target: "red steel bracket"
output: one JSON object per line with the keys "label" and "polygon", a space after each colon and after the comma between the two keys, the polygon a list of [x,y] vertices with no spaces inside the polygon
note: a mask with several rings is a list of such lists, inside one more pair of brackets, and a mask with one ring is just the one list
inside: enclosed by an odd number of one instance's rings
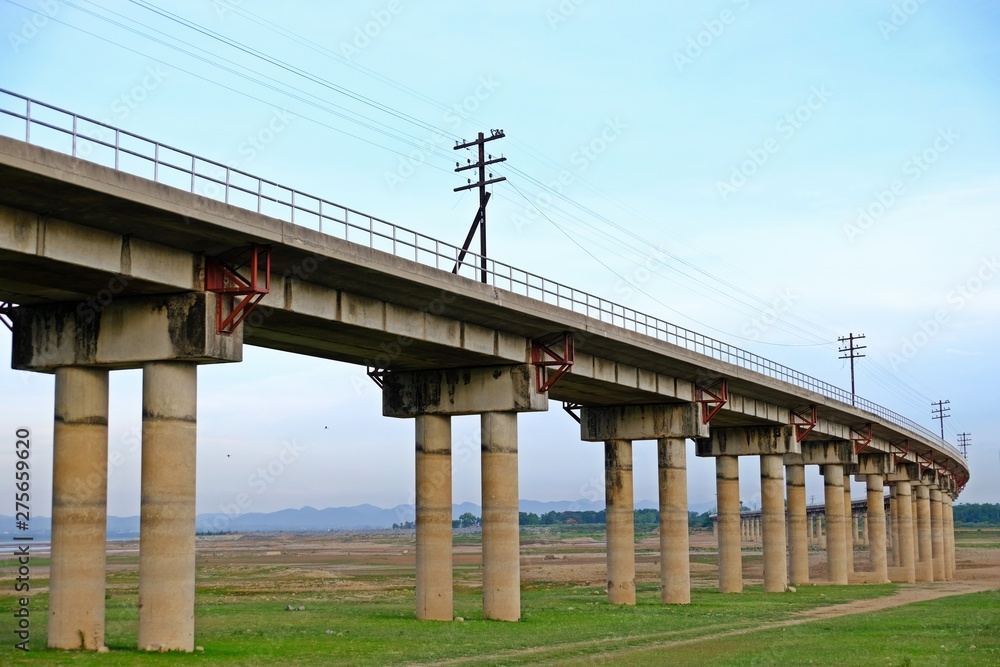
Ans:
{"label": "red steel bracket", "polygon": [[580,404],[565,402],[563,402],[563,410],[573,418],[577,423],[581,422],[580,416],[575,411],[580,409],[582,407]]}
{"label": "red steel bracket", "polygon": [[891,443],[892,448],[899,450],[899,455],[893,451],[894,463],[897,464],[904,460],[909,453],[909,443],[908,439],[904,439],[901,443]]}
{"label": "red steel bracket", "polygon": [[[217,299],[217,329],[220,334],[231,335],[270,290],[271,252],[269,246],[254,245],[227,254],[232,255],[232,259],[224,257],[206,258],[206,290],[228,297]],[[228,314],[224,314],[223,303],[228,304]],[[249,276],[242,275],[240,271],[245,271]]]}
{"label": "red steel bracket", "polygon": [[809,416],[804,415],[801,410],[790,409],[790,424],[796,427],[796,441],[801,442],[807,434],[811,432],[815,427],[817,422],[817,410],[816,406],[809,406]]}
{"label": "red steel bracket", "polygon": [[376,367],[367,367],[367,374],[380,389],[384,388],[384,375],[385,371]]}
{"label": "red steel bracket", "polygon": [[934,466],[934,462],[932,457],[926,458],[922,455],[916,454],[920,468],[920,472],[922,473]]}
{"label": "red steel bracket", "polygon": [[[564,375],[571,370],[574,363],[575,349],[574,336],[572,332],[565,332],[546,341],[532,339],[531,362],[536,368],[536,382],[537,390],[541,393],[545,393]],[[546,380],[546,371],[547,367],[554,367],[554,369]],[[557,352],[552,348],[558,348],[561,342],[562,352]]]}
{"label": "red steel bracket", "polygon": [[11,318],[11,315],[15,307],[11,304],[6,302],[0,302],[0,320],[9,330],[13,331],[13,322]]}
{"label": "red steel bracket", "polygon": [[870,445],[872,438],[872,425],[868,424],[866,428],[861,431],[856,430],[853,428],[850,429],[853,437],[851,439],[854,443],[855,454],[858,454]]}
{"label": "red steel bracket", "polygon": [[716,415],[729,400],[728,385],[728,379],[721,378],[706,386],[696,385],[695,389],[696,401],[702,405],[702,420],[704,424],[708,424],[712,418]]}

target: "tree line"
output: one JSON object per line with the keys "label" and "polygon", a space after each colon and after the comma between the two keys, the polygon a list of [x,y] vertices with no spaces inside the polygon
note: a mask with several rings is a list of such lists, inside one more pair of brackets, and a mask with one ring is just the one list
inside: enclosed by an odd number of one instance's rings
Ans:
{"label": "tree line", "polygon": [[956,524],[967,524],[1000,525],[1000,504],[994,503],[987,503],[983,504],[957,504],[953,506],[954,516],[954,520]]}
{"label": "tree line", "polygon": [[[606,524],[606,510],[595,511],[550,511],[542,514],[519,512],[519,523],[523,526],[587,524]],[[634,523],[638,526],[656,526],[659,521],[659,512],[654,509],[636,509],[634,513]],[[689,528],[711,528],[712,524],[709,512],[700,513],[694,512],[689,512]]]}

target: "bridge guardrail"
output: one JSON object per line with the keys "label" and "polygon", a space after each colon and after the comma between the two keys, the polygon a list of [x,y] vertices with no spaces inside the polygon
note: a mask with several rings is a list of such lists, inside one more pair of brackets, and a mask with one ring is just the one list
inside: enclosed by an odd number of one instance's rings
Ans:
{"label": "bridge guardrail", "polygon": [[[459,262],[461,248],[395,224],[231,167],[10,91],[0,88],[0,134],[58,151],[140,177],[283,220],[448,272],[458,265],[460,275],[478,281],[481,256],[471,251]],[[579,313],[815,392],[863,410],[923,436],[961,461],[958,449],[928,429],[895,412],[862,397],[852,397],[848,391],[738,347],[507,264],[486,257],[487,274],[493,286]]]}

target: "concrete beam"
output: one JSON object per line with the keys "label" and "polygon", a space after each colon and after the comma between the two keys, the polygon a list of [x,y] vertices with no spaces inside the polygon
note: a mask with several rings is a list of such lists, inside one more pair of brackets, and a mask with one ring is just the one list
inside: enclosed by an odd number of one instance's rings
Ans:
{"label": "concrete beam", "polygon": [[20,307],[16,309],[12,349],[12,367],[17,370],[52,372],[63,366],[81,366],[114,369],[141,368],[145,363],[164,361],[185,361],[198,363],[237,362],[242,360],[242,327],[229,336],[217,333],[216,314],[216,295],[211,293],[188,293],[176,295],[120,298],[112,301],[99,311],[80,307],[80,302]]}
{"label": "concrete beam", "polygon": [[741,427],[711,428],[711,439],[699,439],[696,444],[696,454],[703,457],[764,455],[779,454],[800,454],[802,449],[795,437],[795,428],[791,426],[751,426]]}
{"label": "concrete beam", "polygon": [[674,404],[612,406],[608,407],[581,407],[581,440],[592,442],[614,440],[644,440],[668,438],[709,438],[709,426],[702,422],[702,406],[698,403],[680,403]]}
{"label": "concrete beam", "polygon": [[534,366],[516,365],[422,371],[388,372],[384,375],[383,398],[383,414],[388,417],[409,418],[427,414],[456,415],[468,415],[495,412],[518,412],[545,411],[548,407],[548,396],[537,391]]}

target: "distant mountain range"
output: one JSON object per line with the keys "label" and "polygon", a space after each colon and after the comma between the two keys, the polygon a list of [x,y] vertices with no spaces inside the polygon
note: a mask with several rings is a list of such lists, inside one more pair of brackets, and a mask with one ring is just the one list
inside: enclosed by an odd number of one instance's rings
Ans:
{"label": "distant mountain range", "polygon": [[[387,509],[368,504],[354,506],[319,509],[307,506],[299,509],[288,509],[267,513],[249,513],[234,515],[218,513],[197,514],[196,525],[198,532],[308,531],[367,529],[384,529],[415,520],[415,506],[407,504]],[[522,499],[519,503],[520,511],[541,515],[551,511],[599,511],[605,509],[604,503],[587,500],[542,502]],[[108,538],[138,536],[140,520],[138,516],[122,517],[108,516]],[[31,534],[37,537],[47,537],[51,530],[51,518],[36,516],[31,519]],[[468,512],[481,517],[481,505],[472,503],[453,504],[453,519]],[[9,539],[14,532],[15,517],[0,515],[0,539]],[[656,508],[658,503],[647,500],[636,502],[635,509]],[[691,505],[690,511],[703,512],[713,508],[711,503]]]}

